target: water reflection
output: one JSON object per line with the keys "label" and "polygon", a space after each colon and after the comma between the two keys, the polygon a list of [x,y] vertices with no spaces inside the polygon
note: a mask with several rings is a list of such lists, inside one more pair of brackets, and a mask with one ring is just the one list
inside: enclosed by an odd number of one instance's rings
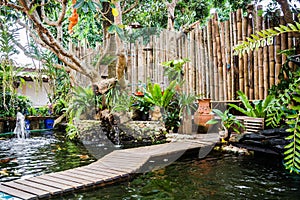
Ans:
{"label": "water reflection", "polygon": [[79,143],[77,144],[64,138],[62,134],[50,132],[38,136],[26,139],[20,139],[14,138],[10,139],[0,140],[0,182],[9,181],[21,178],[26,178],[39,175],[46,173],[64,170],[87,164],[93,162],[94,158],[90,155],[83,145]]}
{"label": "water reflection", "polygon": [[199,160],[195,159],[185,159],[175,163],[165,168],[139,176],[132,181],[110,187],[85,192],[71,195],[59,199],[72,200],[87,199],[91,200],[96,199],[168,199],[188,199],[218,199],[227,200],[238,199],[284,199],[293,200],[299,199],[300,195],[300,176],[294,176],[287,173],[282,167],[279,160],[275,157],[257,156],[237,156],[229,154],[224,155],[219,153],[213,152],[204,159]]}

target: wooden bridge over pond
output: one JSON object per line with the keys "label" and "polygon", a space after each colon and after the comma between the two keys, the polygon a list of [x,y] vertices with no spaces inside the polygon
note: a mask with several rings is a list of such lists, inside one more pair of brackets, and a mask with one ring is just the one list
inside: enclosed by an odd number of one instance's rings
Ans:
{"label": "wooden bridge over pond", "polygon": [[86,166],[59,172],[51,173],[25,179],[21,179],[8,182],[4,182],[0,184],[0,192],[22,199],[41,199],[50,198],[53,196],[62,195],[66,193],[88,188],[104,186],[128,179],[135,174],[146,172],[169,164],[176,160],[187,151],[201,149],[206,149],[203,155],[205,156],[212,148],[218,139],[218,133],[213,134],[200,134],[193,138],[183,139],[168,143],[156,145],[134,148],[130,149],[116,150],[107,155],[95,162]]}

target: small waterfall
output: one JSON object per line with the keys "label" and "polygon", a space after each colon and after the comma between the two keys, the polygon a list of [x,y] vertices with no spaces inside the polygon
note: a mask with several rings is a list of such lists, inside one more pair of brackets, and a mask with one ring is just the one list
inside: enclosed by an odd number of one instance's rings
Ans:
{"label": "small waterfall", "polygon": [[120,140],[120,131],[118,126],[117,125],[113,125],[113,128],[115,132],[115,139],[116,143],[115,147],[119,147],[117,148],[121,147]]}
{"label": "small waterfall", "polygon": [[25,121],[25,116],[21,113],[19,112],[17,113],[16,126],[14,130],[14,134],[16,134],[18,139],[24,139],[28,137],[28,131],[26,130]]}

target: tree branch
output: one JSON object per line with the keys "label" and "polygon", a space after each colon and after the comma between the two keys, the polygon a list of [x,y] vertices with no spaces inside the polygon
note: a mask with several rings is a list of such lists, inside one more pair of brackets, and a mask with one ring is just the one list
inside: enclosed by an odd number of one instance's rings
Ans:
{"label": "tree branch", "polygon": [[2,5],[10,7],[15,9],[19,11],[24,11],[24,8],[20,6],[10,3],[9,4],[7,0],[3,1],[0,1],[0,5]]}
{"label": "tree branch", "polygon": [[45,28],[37,15],[37,13],[35,10],[32,14],[28,11],[31,10],[28,8],[26,0],[20,0],[21,5],[24,7],[24,11],[25,13],[29,18],[35,26],[35,29],[40,38],[58,57],[62,61],[71,68],[85,75],[91,79],[91,80],[100,79],[100,77],[98,73],[94,69],[80,61],[77,57],[66,50],[61,45],[54,37],[50,31],[46,28]]}
{"label": "tree branch", "polygon": [[[67,2],[68,2],[67,0],[63,0],[61,3],[62,7],[62,10],[59,17],[57,21],[50,21],[46,15],[45,12],[44,6],[41,6],[41,16],[44,22],[50,26],[57,26],[61,25],[65,16],[67,8]],[[42,0],[42,4],[45,5],[46,5],[45,0]]]}
{"label": "tree branch", "polygon": [[122,12],[122,14],[126,14],[133,10],[138,4],[139,2],[139,0],[135,0],[135,3],[131,5],[128,9]]}

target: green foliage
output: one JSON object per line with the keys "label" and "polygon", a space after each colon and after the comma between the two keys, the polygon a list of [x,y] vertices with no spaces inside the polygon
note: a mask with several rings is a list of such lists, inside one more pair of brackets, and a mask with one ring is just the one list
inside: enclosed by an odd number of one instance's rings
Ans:
{"label": "green foliage", "polygon": [[234,108],[238,111],[250,117],[265,118],[266,115],[266,111],[271,103],[274,101],[274,97],[273,95],[269,95],[263,100],[257,100],[253,101],[253,107],[252,105],[248,98],[242,91],[238,91],[237,94],[239,95],[238,97],[241,101],[243,105],[243,107],[238,106],[234,104],[229,104],[229,106]]}
{"label": "green foliage", "polygon": [[[212,109],[212,112],[219,116],[221,120],[221,124],[223,128],[229,130],[230,128],[234,130],[236,133],[240,133],[240,128],[244,128],[244,126],[233,114],[229,113],[229,109],[228,109],[223,112],[221,110],[217,109]],[[218,122],[219,121],[215,119],[211,119],[205,124],[217,124]]]}
{"label": "green foliage", "polygon": [[298,67],[296,71],[292,71],[289,67],[289,62],[292,60],[293,56],[289,56],[284,64],[281,69],[279,73],[279,79],[282,80],[278,84],[273,86],[270,90],[270,94],[275,96],[274,100],[270,103],[270,106],[266,109],[267,113],[267,117],[266,122],[267,126],[277,127],[284,123],[287,114],[292,114],[296,113],[291,109],[287,106],[292,103],[292,100],[291,95],[298,89],[300,82],[300,72]]}
{"label": "green foliage", "polygon": [[175,79],[174,82],[173,80],[169,85],[163,92],[160,85],[156,83],[152,84],[151,82],[148,83],[147,88],[144,92],[144,100],[154,105],[164,108],[166,108],[169,104],[173,97],[175,93],[175,89],[174,89],[177,83]]}
{"label": "green foliage", "polygon": [[191,60],[187,59],[188,58],[182,58],[184,59],[172,60],[165,62],[163,62],[162,65],[163,65],[165,70],[164,72],[166,76],[167,76],[169,80],[176,80],[179,84],[183,79],[184,72],[183,65]]}
{"label": "green foliage", "polygon": [[72,93],[72,97],[69,103],[67,110],[68,117],[71,119],[80,119],[80,117],[87,119],[93,119],[96,109],[97,106],[100,101],[99,97],[95,96],[95,95],[92,88],[91,87],[83,88],[84,87],[77,86]]}
{"label": "green foliage", "polygon": [[[129,24],[133,22],[137,22],[141,24],[144,27],[167,28],[167,18],[168,16],[166,7],[163,1],[153,0],[153,1],[148,0],[146,1],[141,1],[139,2],[139,6],[135,7],[132,11],[123,16],[123,20],[124,24]],[[124,7],[128,9],[135,1],[136,0],[130,0]]]}
{"label": "green foliage", "polygon": [[73,120],[70,120],[67,125],[66,129],[67,135],[71,140],[79,137],[79,132],[77,126],[73,124]]}
{"label": "green foliage", "polygon": [[211,4],[210,2],[206,0],[207,1],[202,0],[200,1],[180,0],[177,4],[175,11],[175,29],[178,30],[183,26],[186,26],[195,22],[198,21],[201,23],[205,22],[206,18],[209,16],[210,12]]}
{"label": "green foliage", "polygon": [[292,96],[292,99],[298,104],[295,106],[291,106],[291,109],[295,111],[295,114],[291,114],[287,116],[287,122],[286,122],[289,126],[290,127],[286,130],[292,134],[285,139],[290,142],[289,143],[289,144],[285,146],[286,151],[285,149],[284,156],[285,154],[284,160],[284,164],[287,170],[288,170],[292,173],[293,172],[300,173],[300,121],[300,105],[299,107],[300,101],[300,91],[298,88]]}
{"label": "green foliage", "polygon": [[32,107],[32,103],[27,96],[19,95],[8,93],[6,93],[5,98],[5,104],[4,101],[3,95],[4,94],[0,93],[0,117],[15,117],[15,116],[17,112],[26,113],[28,108]]}
{"label": "green foliage", "polygon": [[267,45],[273,44],[275,35],[276,36],[285,33],[296,32],[300,32],[300,23],[296,22],[294,23],[296,24],[281,25],[278,27],[271,28],[265,30],[257,31],[256,34],[252,34],[251,37],[246,37],[247,41],[244,41],[238,45],[234,48],[235,54],[242,54],[251,50],[258,49],[259,47],[263,47]]}
{"label": "green foliage", "polygon": [[130,95],[128,95],[127,91],[121,91],[118,89],[115,88],[111,90],[113,92],[113,96],[108,103],[110,105],[109,107],[111,108],[111,112],[128,112],[131,110],[133,102],[134,102],[134,97]]}
{"label": "green foliage", "polygon": [[68,106],[68,102],[66,100],[62,99],[58,99],[53,106],[53,111],[55,116],[62,115],[66,110]]}
{"label": "green foliage", "polygon": [[37,108],[37,113],[35,113],[39,116],[45,117],[46,116],[50,116],[49,107],[47,106],[44,106]]}

